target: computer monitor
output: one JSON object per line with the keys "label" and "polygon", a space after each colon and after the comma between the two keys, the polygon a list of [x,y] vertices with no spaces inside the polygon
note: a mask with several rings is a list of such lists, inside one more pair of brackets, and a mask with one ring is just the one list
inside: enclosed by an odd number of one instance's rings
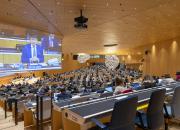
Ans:
{"label": "computer monitor", "polygon": [[109,86],[104,89],[109,92],[113,92],[113,90],[112,86]]}
{"label": "computer monitor", "polygon": [[140,86],[140,84],[138,83],[132,83],[131,85],[133,89],[138,89]]}
{"label": "computer monitor", "polygon": [[162,79],[158,79],[158,83],[161,84],[163,80]]}

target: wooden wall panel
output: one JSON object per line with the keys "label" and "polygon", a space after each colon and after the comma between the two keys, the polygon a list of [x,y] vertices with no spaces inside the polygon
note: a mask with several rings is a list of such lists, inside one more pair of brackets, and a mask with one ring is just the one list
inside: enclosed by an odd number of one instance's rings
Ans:
{"label": "wooden wall panel", "polygon": [[145,55],[144,53],[144,58],[145,60],[143,64],[143,69],[145,74],[157,75],[160,76],[164,74],[171,74],[171,76],[175,77],[175,73],[178,71],[180,71],[180,37],[178,38],[170,39],[165,41],[157,42],[157,43],[145,46],[141,46],[141,47],[135,49],[136,51],[139,50],[144,52],[147,50],[149,51],[148,55]]}

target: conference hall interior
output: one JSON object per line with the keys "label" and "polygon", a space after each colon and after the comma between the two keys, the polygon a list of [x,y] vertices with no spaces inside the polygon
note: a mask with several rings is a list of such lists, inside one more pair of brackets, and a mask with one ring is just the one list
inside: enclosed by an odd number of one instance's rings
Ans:
{"label": "conference hall interior", "polygon": [[0,0],[0,130],[180,130],[180,0]]}

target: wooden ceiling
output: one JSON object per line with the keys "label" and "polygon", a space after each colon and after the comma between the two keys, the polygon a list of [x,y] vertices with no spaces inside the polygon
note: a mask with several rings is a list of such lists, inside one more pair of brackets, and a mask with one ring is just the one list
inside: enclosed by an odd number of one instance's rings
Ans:
{"label": "wooden ceiling", "polygon": [[[75,53],[79,52],[98,53],[103,53],[122,52],[119,50],[124,50],[129,48],[133,48],[138,46],[156,42],[174,38],[180,36],[180,0],[1,0],[0,9],[0,21],[5,23],[12,24],[19,26],[25,27],[29,29],[35,29],[47,32],[54,33],[63,37],[63,51]],[[83,15],[89,18],[87,30],[78,30],[74,28],[74,17],[79,16],[79,9],[83,9]],[[109,48],[104,48],[104,44],[118,44],[118,46]]]}

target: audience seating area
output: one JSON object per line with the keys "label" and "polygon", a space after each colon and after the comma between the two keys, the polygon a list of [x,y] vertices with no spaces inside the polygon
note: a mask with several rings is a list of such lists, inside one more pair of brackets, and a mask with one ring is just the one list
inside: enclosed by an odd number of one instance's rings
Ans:
{"label": "audience seating area", "polygon": [[[175,118],[177,122],[179,118],[179,91],[180,83],[172,79],[163,77],[161,78],[146,76],[142,78],[140,71],[124,68],[122,69],[118,68],[114,71],[110,71],[103,65],[96,65],[61,74],[50,75],[46,74],[42,77],[23,77],[14,79],[11,84],[1,85],[0,104],[4,112],[4,119],[8,118],[7,113],[12,113],[12,118],[15,126],[19,124],[22,120],[24,123],[24,129],[45,129],[46,125],[53,130],[57,130],[61,129],[68,130],[72,129],[79,130],[91,130],[100,128],[106,130],[133,130],[138,128],[151,130],[162,129],[168,130],[169,123]],[[119,93],[114,93],[117,87],[121,87]],[[133,87],[133,85],[138,83],[138,89]],[[123,92],[128,89],[131,87],[132,91]],[[28,80],[35,80],[35,82],[28,83]],[[23,81],[16,83],[17,79],[21,79]],[[121,80],[122,84],[119,84]]]}

